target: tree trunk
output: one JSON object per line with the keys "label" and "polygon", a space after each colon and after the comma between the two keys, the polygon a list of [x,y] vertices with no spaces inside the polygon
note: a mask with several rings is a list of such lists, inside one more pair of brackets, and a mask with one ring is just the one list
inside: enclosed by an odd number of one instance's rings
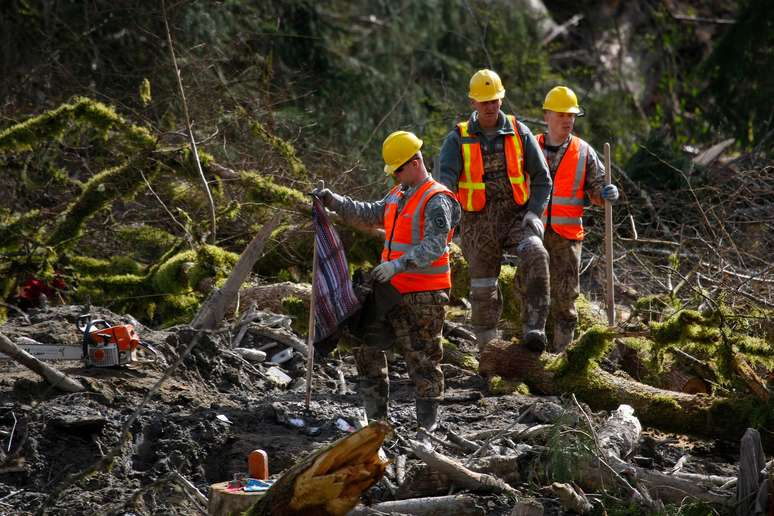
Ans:
{"label": "tree trunk", "polygon": [[[586,367],[573,368],[573,372],[562,374],[546,367],[556,356],[547,354],[539,355],[520,345],[500,340],[491,341],[480,357],[480,374],[487,376],[497,375],[510,380],[518,379],[527,383],[532,390],[549,395],[573,393],[595,409],[614,410],[619,404],[627,404],[632,406],[644,424],[669,431],[723,438],[737,441],[754,417],[761,417],[756,408],[761,404],[757,398],[715,398],[707,396],[687,394],[660,389],[617,376],[601,369],[593,362],[589,362]],[[763,426],[770,427],[774,422],[774,414],[768,413]],[[766,448],[774,447],[774,441],[769,437],[764,444]]]}
{"label": "tree trunk", "polygon": [[223,287],[212,294],[202,306],[191,324],[195,329],[215,329],[223,319],[227,307],[234,302],[241,286],[249,274],[258,258],[262,254],[265,242],[281,219],[279,213],[263,226],[260,231],[246,247]]}
{"label": "tree trunk", "polygon": [[387,462],[379,457],[378,453],[384,439],[393,430],[385,422],[375,422],[309,455],[284,473],[257,503],[247,512],[247,516],[300,516],[313,514],[319,516],[344,516],[358,503],[361,493],[375,484],[384,474]]}

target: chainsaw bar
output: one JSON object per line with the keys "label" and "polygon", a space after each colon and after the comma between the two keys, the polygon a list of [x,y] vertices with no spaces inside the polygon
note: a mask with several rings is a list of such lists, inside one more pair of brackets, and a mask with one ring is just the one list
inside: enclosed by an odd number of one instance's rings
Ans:
{"label": "chainsaw bar", "polygon": [[[17,346],[39,360],[82,360],[83,356],[82,350],[80,346],[71,346],[42,344],[28,344],[17,342]],[[10,357],[0,352],[0,361],[10,360]]]}

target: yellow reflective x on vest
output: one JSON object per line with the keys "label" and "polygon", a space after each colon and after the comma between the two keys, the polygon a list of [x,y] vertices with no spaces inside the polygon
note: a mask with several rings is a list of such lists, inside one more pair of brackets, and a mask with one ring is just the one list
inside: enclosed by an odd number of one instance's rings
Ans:
{"label": "yellow reflective x on vest", "polygon": [[[478,138],[469,134],[467,121],[458,124],[461,141],[461,148],[463,167],[458,184],[457,197],[464,211],[479,211],[483,209],[486,203],[486,198],[484,176],[484,165],[480,142]],[[515,134],[503,135],[506,167],[515,203],[519,205],[525,205],[529,197],[529,187],[524,168],[524,161],[523,144],[519,134],[515,116],[507,115]]]}

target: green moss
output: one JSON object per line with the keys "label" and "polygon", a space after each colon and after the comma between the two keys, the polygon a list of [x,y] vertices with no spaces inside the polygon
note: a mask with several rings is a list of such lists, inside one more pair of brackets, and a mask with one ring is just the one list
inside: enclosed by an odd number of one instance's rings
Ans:
{"label": "green moss", "polygon": [[451,273],[452,277],[452,285],[450,295],[452,302],[457,302],[463,298],[467,298],[469,289],[470,281],[468,266],[460,247],[454,243],[450,243],[449,248]]}
{"label": "green moss", "polygon": [[612,340],[615,335],[614,331],[604,326],[594,326],[583,334],[579,339],[568,347],[566,351],[566,360],[558,369],[558,375],[564,375],[583,374],[588,373],[591,367],[595,365],[610,351],[612,344]]}
{"label": "green moss", "polygon": [[244,185],[247,198],[251,202],[267,204],[302,205],[311,210],[311,206],[308,196],[301,192],[292,188],[277,184],[272,178],[254,171],[245,171],[240,176],[239,181]]}
{"label": "green moss", "polygon": [[83,256],[74,256],[69,259],[70,265],[81,274],[95,275],[118,274],[129,274],[138,275],[141,270],[141,265],[128,256],[121,255],[112,257],[109,259],[101,259]]}
{"label": "green moss", "polygon": [[606,325],[607,321],[606,316],[603,310],[593,304],[581,293],[575,302],[575,306],[578,314],[577,334],[583,333],[594,326],[599,325]]}
{"label": "green moss", "polygon": [[479,367],[479,361],[471,354],[461,351],[458,346],[444,337],[441,339],[443,350],[443,361],[447,363],[453,364],[471,371],[477,372]]}
{"label": "green moss", "polygon": [[148,78],[144,78],[140,84],[138,91],[138,96],[143,106],[148,106],[152,100],[151,89],[151,84]]}
{"label": "green moss", "polygon": [[745,335],[734,335],[732,338],[733,345],[737,348],[738,351],[753,362],[761,364],[770,369],[774,369],[774,347],[764,339]]}
{"label": "green moss", "polygon": [[57,108],[27,119],[0,132],[0,154],[29,151],[39,144],[58,141],[70,127],[87,125],[107,137],[108,130],[117,129],[120,136],[135,148],[153,148],[157,142],[146,128],[129,124],[109,106],[91,99],[78,97],[72,103],[62,104]]}
{"label": "green moss", "polygon": [[508,321],[516,327],[521,327],[521,300],[514,287],[517,271],[516,267],[508,265],[502,265],[498,280],[503,299],[503,309],[502,318]]}
{"label": "green moss", "polygon": [[304,164],[298,157],[292,144],[272,134],[258,121],[254,121],[251,126],[252,132],[258,137],[269,144],[283,156],[287,161],[294,177],[300,179],[308,178],[308,172]]}
{"label": "green moss", "polygon": [[103,171],[90,178],[79,197],[69,205],[66,209],[58,218],[53,229],[46,240],[49,245],[61,245],[79,236],[83,224],[93,215],[117,198],[130,199],[144,183],[137,172],[138,168],[144,166],[146,156],[144,155],[115,167]]}
{"label": "green moss", "polygon": [[191,268],[196,260],[196,255],[195,251],[187,250],[170,257],[161,264],[152,276],[152,283],[155,291],[161,293],[177,293],[190,290],[190,285],[188,281],[187,271]]}
{"label": "green moss", "polygon": [[168,258],[152,273],[152,284],[158,293],[173,294],[187,292],[198,287],[203,280],[211,278],[215,282],[227,277],[240,256],[224,250],[216,246],[208,245],[203,245],[196,251],[186,250]]}
{"label": "green moss", "polygon": [[307,335],[308,331],[309,317],[309,305],[301,299],[295,296],[289,296],[282,299],[281,302],[285,314],[292,318],[292,328],[300,335]]}
{"label": "green moss", "polygon": [[227,251],[219,247],[211,245],[203,245],[198,249],[196,259],[193,267],[191,268],[189,276],[189,285],[196,290],[201,281],[207,278],[212,278],[216,283],[221,280],[227,278],[239,258],[238,254]]}
{"label": "green moss", "polygon": [[190,322],[199,308],[201,301],[200,297],[193,293],[163,296],[160,301],[155,310],[155,319],[161,321],[161,325],[165,327],[177,324],[191,323]]}
{"label": "green moss", "polygon": [[525,395],[529,395],[529,389],[526,383],[506,380],[496,374],[490,378],[488,384],[488,389],[491,394],[498,395],[507,395],[515,393],[519,393]]}
{"label": "green moss", "polygon": [[140,260],[153,261],[157,260],[162,254],[179,242],[179,238],[160,228],[144,224],[124,226],[116,227],[116,234],[120,241],[125,242],[126,246],[133,256]]}

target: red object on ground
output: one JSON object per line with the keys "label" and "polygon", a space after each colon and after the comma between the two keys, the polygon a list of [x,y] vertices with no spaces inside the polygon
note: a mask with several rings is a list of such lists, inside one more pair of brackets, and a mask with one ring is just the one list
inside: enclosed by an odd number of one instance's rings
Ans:
{"label": "red object on ground", "polygon": [[267,480],[269,475],[268,470],[268,458],[267,454],[264,450],[256,449],[249,453],[248,460],[248,467],[249,477],[261,480]]}

